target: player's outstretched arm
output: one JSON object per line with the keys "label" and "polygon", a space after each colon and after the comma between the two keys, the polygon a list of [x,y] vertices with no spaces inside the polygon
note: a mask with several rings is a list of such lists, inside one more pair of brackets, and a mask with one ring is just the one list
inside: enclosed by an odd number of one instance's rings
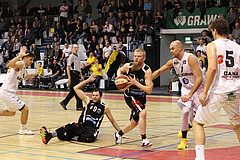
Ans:
{"label": "player's outstretched arm", "polygon": [[81,82],[77,85],[74,87],[74,89],[79,98],[87,105],[90,101],[90,98],[87,96],[85,94],[81,89],[82,87],[89,83],[94,81],[97,75],[96,74],[92,74],[88,79]]}
{"label": "player's outstretched arm", "polygon": [[156,78],[164,72],[171,68],[172,66],[173,68],[173,60],[172,59],[167,62],[167,63],[157,70],[153,72],[152,76],[152,80],[156,79]]}
{"label": "player's outstretched arm", "polygon": [[39,64],[37,64],[36,67],[36,72],[33,74],[27,74],[24,78],[24,80],[28,79],[35,76],[39,74],[40,68],[39,69]]}
{"label": "player's outstretched arm", "polygon": [[18,68],[22,68],[23,66],[23,64],[18,61],[23,57],[28,55],[28,53],[26,53],[26,46],[22,46],[20,49],[20,52],[18,56],[14,58],[8,63],[8,67],[14,68],[16,71]]}
{"label": "player's outstretched arm", "polygon": [[107,105],[105,108],[105,113],[111,123],[116,130],[119,131],[121,130],[119,126],[113,117],[113,116],[109,107]]}

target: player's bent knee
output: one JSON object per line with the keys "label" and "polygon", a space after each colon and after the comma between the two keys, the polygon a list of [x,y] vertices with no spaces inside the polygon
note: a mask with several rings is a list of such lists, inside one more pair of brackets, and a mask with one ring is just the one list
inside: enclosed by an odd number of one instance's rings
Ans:
{"label": "player's bent knee", "polygon": [[28,113],[29,111],[28,107],[25,105],[20,109],[18,110],[22,112]]}
{"label": "player's bent knee", "polygon": [[14,116],[16,113],[17,112],[7,111],[8,116]]}

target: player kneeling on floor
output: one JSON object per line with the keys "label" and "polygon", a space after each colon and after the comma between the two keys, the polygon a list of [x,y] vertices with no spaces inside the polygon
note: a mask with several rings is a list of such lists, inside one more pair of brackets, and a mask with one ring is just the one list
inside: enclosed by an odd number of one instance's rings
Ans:
{"label": "player kneeling on floor", "polygon": [[87,96],[85,94],[81,89],[86,84],[95,80],[96,75],[91,75],[88,79],[83,81],[74,87],[74,89],[78,96],[85,104],[84,110],[83,110],[81,115],[79,118],[78,123],[73,122],[59,128],[53,132],[51,133],[48,132],[45,126],[44,126],[40,129],[40,133],[42,138],[43,143],[46,144],[52,139],[50,138],[58,137],[58,139],[63,140],[69,141],[73,140],[81,142],[86,142],[90,143],[95,141],[99,132],[99,129],[102,121],[104,117],[104,114],[106,114],[109,120],[117,131],[121,131],[117,123],[114,119],[111,112],[109,107],[104,104],[101,100],[102,94],[102,92],[98,90],[94,90],[92,93],[92,99],[91,99]]}

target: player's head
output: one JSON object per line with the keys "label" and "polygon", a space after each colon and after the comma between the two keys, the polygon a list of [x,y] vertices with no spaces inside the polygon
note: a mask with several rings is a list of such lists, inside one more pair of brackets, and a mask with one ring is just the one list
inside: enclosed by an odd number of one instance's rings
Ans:
{"label": "player's head", "polygon": [[103,92],[97,89],[96,89],[94,90],[93,90],[92,94],[92,98],[93,102],[101,101],[102,93]]}
{"label": "player's head", "polygon": [[171,53],[173,58],[178,58],[181,52],[183,52],[183,44],[180,42],[182,41],[176,40],[174,41],[170,44],[170,53]]}
{"label": "player's head", "polygon": [[77,44],[73,44],[72,49],[73,53],[77,54],[79,49],[79,46]]}
{"label": "player's head", "polygon": [[33,63],[35,56],[36,55],[31,52],[28,51],[25,53],[29,54],[27,55],[22,58],[26,67],[31,66],[32,62]]}
{"label": "player's head", "polygon": [[145,50],[144,50],[140,48],[139,48],[135,50],[134,53],[134,61],[133,65],[132,70],[137,70],[141,67],[142,67],[143,64],[146,58],[146,54]]}
{"label": "player's head", "polygon": [[227,37],[227,36],[229,32],[228,22],[226,20],[222,19],[217,19],[213,21],[212,21],[209,28],[211,31],[214,38],[215,39],[219,37],[217,36],[220,36]]}

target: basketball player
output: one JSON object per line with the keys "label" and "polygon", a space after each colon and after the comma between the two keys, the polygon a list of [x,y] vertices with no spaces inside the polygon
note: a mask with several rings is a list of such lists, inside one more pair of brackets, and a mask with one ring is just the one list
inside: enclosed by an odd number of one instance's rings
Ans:
{"label": "basketball player", "polygon": [[40,135],[41,133],[43,143],[47,144],[50,140],[50,139],[54,137],[58,137],[60,140],[64,140],[68,141],[75,140],[81,142],[94,142],[96,139],[98,135],[100,126],[105,114],[107,114],[106,115],[113,126],[117,131],[121,131],[117,123],[114,119],[111,112],[109,107],[104,104],[101,100],[102,94],[102,92],[98,90],[94,90],[92,93],[92,99],[85,95],[81,88],[85,85],[89,83],[94,81],[96,77],[96,75],[92,74],[88,79],[83,81],[74,87],[75,92],[76,92],[80,99],[84,102],[86,106],[83,111],[79,119],[78,123],[73,122],[59,128],[53,132],[51,133],[48,132],[45,126],[43,126],[40,130]]}
{"label": "basketball player", "polygon": [[124,93],[124,95],[125,101],[132,111],[129,124],[126,125],[123,130],[120,131],[115,133],[115,143],[117,144],[121,144],[122,142],[122,135],[130,131],[134,128],[139,124],[139,127],[142,139],[142,147],[149,147],[153,144],[149,142],[146,136],[146,108],[145,110],[146,96],[147,94],[151,94],[153,86],[152,77],[152,72],[149,66],[144,63],[144,61],[146,58],[146,52],[142,49],[139,48],[134,51],[134,62],[132,63],[126,63],[125,65],[118,69],[117,74],[119,76],[125,74],[129,75],[130,81],[128,87],[128,88]]}
{"label": "basketball player", "polygon": [[198,109],[195,117],[193,123],[193,128],[194,138],[196,153],[196,160],[205,160],[204,154],[205,136],[203,125],[206,123],[215,123],[217,119],[219,111],[220,111],[222,107],[225,111],[230,121],[231,125],[237,136],[240,143],[240,119],[239,106],[240,72],[240,46],[236,43],[228,39],[227,40],[228,28],[228,24],[225,20],[221,19],[217,19],[211,23],[210,28],[214,38],[213,42],[207,45],[206,51],[208,59],[208,68],[207,72],[206,81],[203,92],[199,95],[199,99],[202,105]]}
{"label": "basketball player", "polygon": [[[174,67],[175,70],[177,74],[182,85],[181,93],[182,97],[177,102],[178,106],[182,109],[181,124],[181,130],[179,133],[178,138],[182,138],[181,142],[176,149],[183,150],[187,147],[187,133],[190,129],[188,124],[192,124],[194,114],[193,112],[197,110],[197,108],[200,104],[200,103],[197,96],[203,91],[204,84],[205,82],[205,78],[201,69],[200,68],[197,57],[194,55],[190,53],[185,53],[183,49],[183,44],[178,40],[175,41],[173,41],[170,45],[170,51],[172,55],[173,59],[170,60],[164,65],[159,69],[153,73],[153,79],[155,79],[161,74],[172,67]],[[190,123],[189,121],[190,118]]]}
{"label": "basketball player", "polygon": [[[36,73],[34,74],[27,74],[26,76],[26,67],[30,66],[33,62],[35,56],[32,53],[26,52],[26,47],[24,46],[22,47],[21,47],[19,55],[11,60],[8,64],[8,68],[9,66],[10,68],[2,85],[0,89],[0,99],[5,103],[5,107],[2,109],[0,109],[0,116],[13,116],[16,114],[16,110],[19,110],[21,113],[21,126],[19,131],[18,134],[25,135],[32,135],[35,133],[28,129],[27,130],[26,123],[27,125],[28,115],[29,109],[28,108],[23,101],[19,99],[16,95],[19,81],[20,83],[24,78],[24,80],[35,76],[38,75],[39,71],[38,67],[36,67]],[[22,59],[22,61],[18,60]]]}

